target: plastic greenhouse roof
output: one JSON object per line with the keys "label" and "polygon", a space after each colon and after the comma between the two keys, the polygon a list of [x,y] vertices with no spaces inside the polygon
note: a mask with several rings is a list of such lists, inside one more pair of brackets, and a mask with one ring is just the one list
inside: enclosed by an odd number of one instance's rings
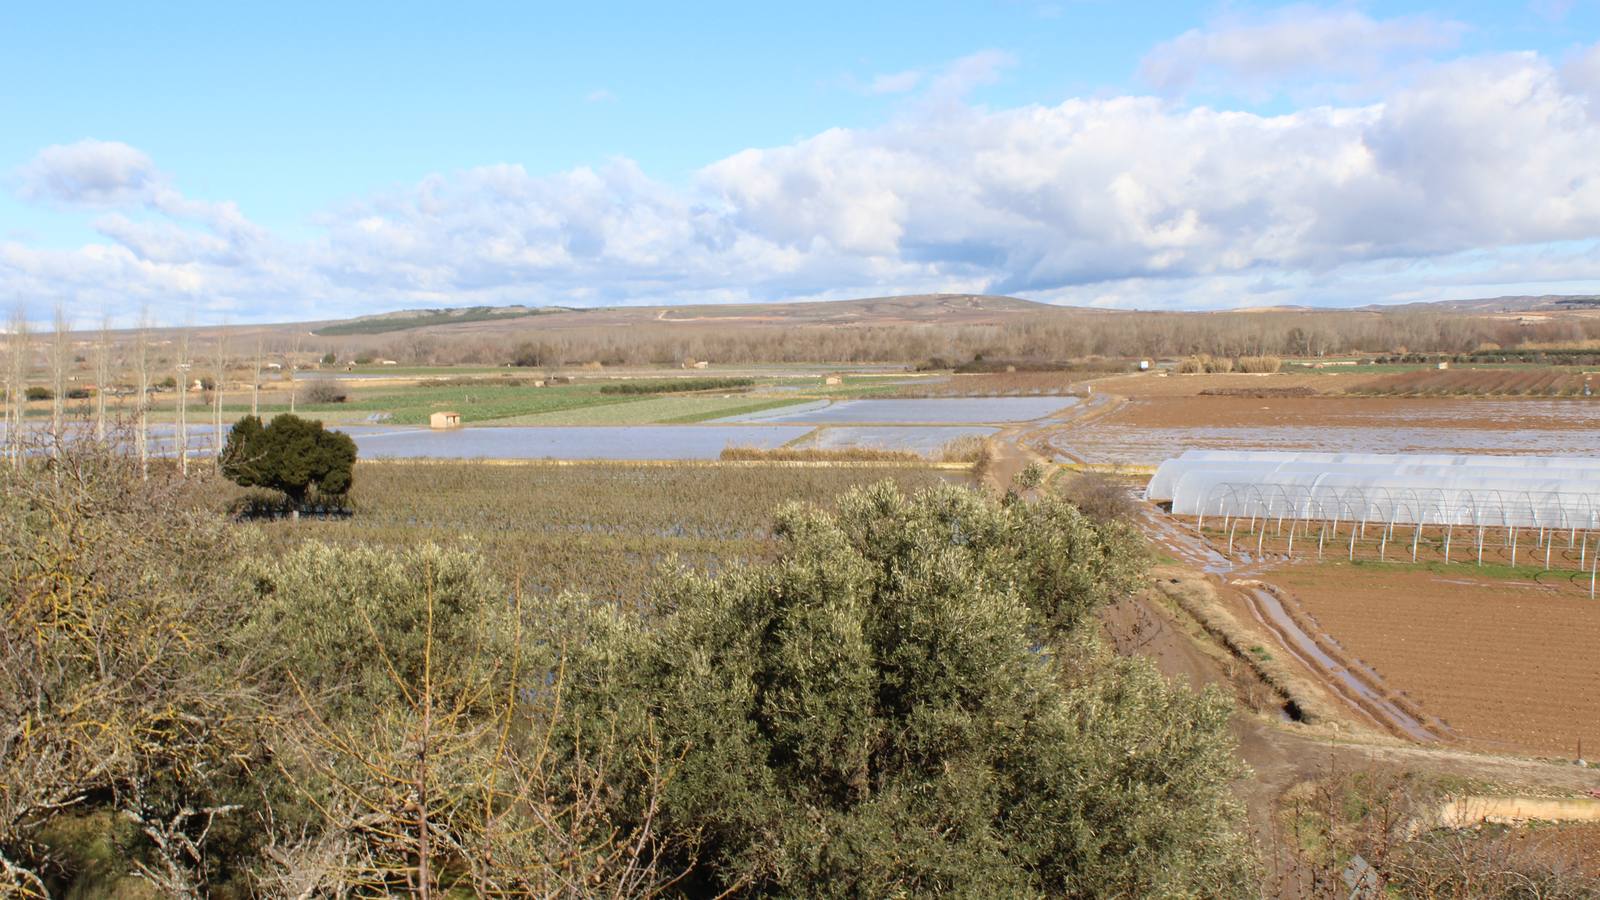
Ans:
{"label": "plastic greenhouse roof", "polygon": [[1576,528],[1600,528],[1600,459],[1572,457],[1500,457],[1477,455],[1318,453],[1278,451],[1190,451],[1161,465],[1149,484],[1148,499],[1171,502],[1174,514],[1201,516],[1255,516],[1355,520],[1405,523]]}

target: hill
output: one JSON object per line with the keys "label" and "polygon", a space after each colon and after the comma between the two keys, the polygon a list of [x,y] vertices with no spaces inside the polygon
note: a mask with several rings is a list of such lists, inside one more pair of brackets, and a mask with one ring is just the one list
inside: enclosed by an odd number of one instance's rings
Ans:
{"label": "hill", "polygon": [[679,306],[640,306],[587,308],[514,306],[406,310],[330,322],[308,323],[312,334],[324,337],[417,332],[449,334],[489,331],[503,333],[526,327],[550,329],[638,324],[650,322],[689,325],[868,325],[927,324],[993,324],[1025,314],[1062,310],[1056,306],[1005,296],[970,294],[933,294],[866,298],[850,300]]}
{"label": "hill", "polygon": [[1483,315],[1535,312],[1573,312],[1600,311],[1600,295],[1520,295],[1489,298],[1431,301],[1381,306],[1367,306],[1362,309],[1378,311],[1420,310]]}

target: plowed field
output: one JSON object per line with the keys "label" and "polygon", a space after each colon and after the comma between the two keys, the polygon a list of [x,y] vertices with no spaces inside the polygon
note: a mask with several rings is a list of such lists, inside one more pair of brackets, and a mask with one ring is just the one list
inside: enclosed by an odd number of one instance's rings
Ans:
{"label": "plowed field", "polygon": [[1600,604],[1532,584],[1441,575],[1398,567],[1299,564],[1273,571],[1269,580],[1287,590],[1294,601],[1352,657],[1372,667],[1391,689],[1402,692],[1428,712],[1446,721],[1462,740],[1486,750],[1517,751],[1571,758],[1581,738],[1588,756],[1600,755]]}

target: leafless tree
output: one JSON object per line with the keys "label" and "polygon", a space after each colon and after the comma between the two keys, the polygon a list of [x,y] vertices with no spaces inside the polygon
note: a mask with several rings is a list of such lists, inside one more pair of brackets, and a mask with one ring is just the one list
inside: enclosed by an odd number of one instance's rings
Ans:
{"label": "leafless tree", "polygon": [[110,335],[109,316],[103,314],[94,349],[95,387],[95,432],[97,442],[104,443],[107,435],[106,416],[106,393],[111,381],[111,356],[112,348]]}
{"label": "leafless tree", "polygon": [[191,363],[189,357],[189,333],[186,327],[180,330],[177,343],[178,350],[175,362],[175,380],[177,392],[176,442],[179,470],[183,475],[188,475],[188,449],[187,400]]}
{"label": "leafless tree", "polygon": [[225,389],[226,369],[227,337],[225,330],[219,333],[216,342],[213,379],[213,414],[212,418],[213,440],[213,458],[217,465],[221,464],[223,444],[223,396]]}
{"label": "leafless tree", "polygon": [[135,348],[134,352],[137,377],[137,402],[135,430],[141,474],[143,478],[148,478],[148,456],[149,448],[148,433],[149,391],[150,387],[149,372],[149,343],[148,336],[149,318],[148,309],[141,313],[140,324],[135,337]]}
{"label": "leafless tree", "polygon": [[67,376],[67,371],[71,361],[69,330],[69,325],[64,306],[58,303],[54,309],[49,359],[52,395],[51,402],[51,440],[59,444],[62,437]]}
{"label": "leafless tree", "polygon": [[13,312],[7,343],[9,349],[6,371],[5,417],[6,425],[6,451],[14,466],[21,464],[24,421],[26,408],[26,383],[31,360],[31,341],[25,312],[20,305]]}
{"label": "leafless tree", "polygon": [[286,361],[286,369],[288,374],[289,388],[289,414],[295,414],[295,359],[299,351],[299,341],[297,337],[292,345],[292,349]]}
{"label": "leafless tree", "polygon": [[254,363],[254,370],[251,393],[251,414],[254,418],[259,416],[259,400],[262,364],[262,354],[263,348],[262,339],[258,336],[256,343],[256,349]]}

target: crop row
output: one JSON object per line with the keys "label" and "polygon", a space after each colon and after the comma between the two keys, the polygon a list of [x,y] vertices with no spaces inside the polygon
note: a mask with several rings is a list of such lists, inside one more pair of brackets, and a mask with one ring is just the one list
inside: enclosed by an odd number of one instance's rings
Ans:
{"label": "crop row", "polygon": [[1350,393],[1390,396],[1507,396],[1570,397],[1593,396],[1593,376],[1584,371],[1548,369],[1476,369],[1420,370],[1389,375],[1352,387]]}

